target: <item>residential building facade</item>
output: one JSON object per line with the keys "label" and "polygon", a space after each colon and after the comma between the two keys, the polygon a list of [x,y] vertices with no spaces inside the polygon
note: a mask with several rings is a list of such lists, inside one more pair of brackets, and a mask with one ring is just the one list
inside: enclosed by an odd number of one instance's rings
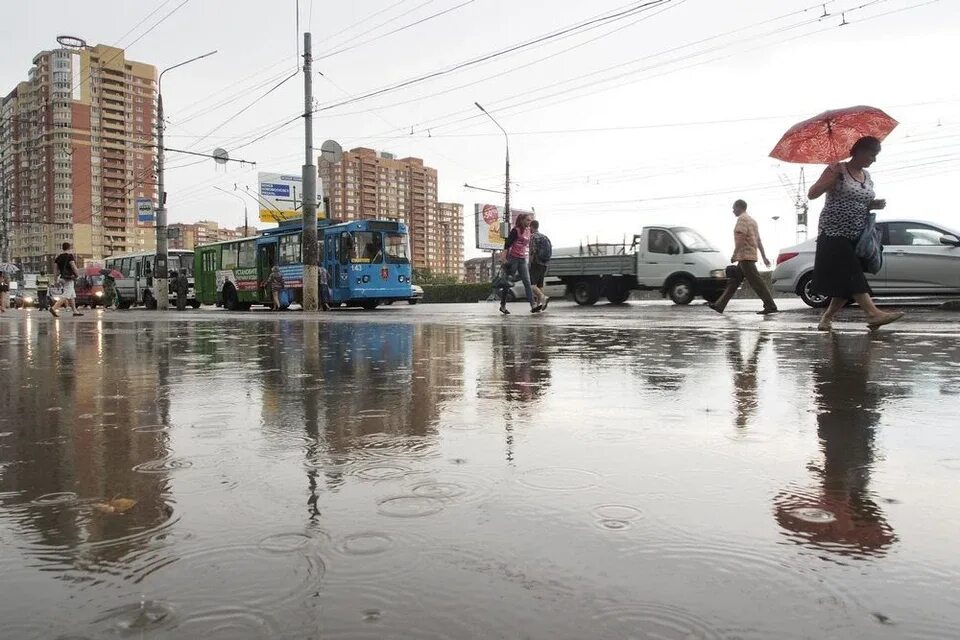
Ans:
{"label": "residential building facade", "polygon": [[246,227],[240,226],[235,228],[225,227],[220,227],[216,221],[200,221],[196,223],[175,223],[168,226],[170,231],[169,248],[192,250],[200,245],[242,238],[248,236],[257,235],[258,231],[255,227]]}
{"label": "residential building facade", "polygon": [[433,168],[425,166],[422,159],[410,157],[398,159],[391,154],[367,148],[355,148],[344,153],[341,161],[335,164],[325,161],[322,157],[318,159],[318,171],[325,195],[329,200],[330,217],[339,220],[386,219],[405,222],[409,227],[412,262],[414,268],[460,277],[463,251],[462,206],[450,204],[443,212],[437,196],[437,171]]}
{"label": "residential building facade", "polygon": [[138,223],[135,202],[138,197],[156,201],[155,172],[155,140],[156,68],[150,65],[126,59],[123,50],[103,45],[89,47],[79,39],[60,37],[61,48],[37,53],[27,78],[4,96],[0,108],[0,229],[5,230],[6,258],[19,263],[24,271],[50,270],[63,242],[71,242],[80,261],[97,260],[110,255],[156,247],[154,223]]}

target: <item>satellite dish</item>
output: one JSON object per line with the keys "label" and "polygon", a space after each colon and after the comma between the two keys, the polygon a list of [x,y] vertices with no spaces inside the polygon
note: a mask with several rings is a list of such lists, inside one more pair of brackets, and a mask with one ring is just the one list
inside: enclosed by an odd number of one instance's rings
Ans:
{"label": "satellite dish", "polygon": [[220,165],[225,165],[229,160],[229,155],[227,151],[222,148],[216,148],[212,154],[216,163]]}
{"label": "satellite dish", "polygon": [[333,140],[326,140],[321,146],[321,160],[325,161],[331,164],[337,164],[341,161],[343,153],[341,145]]}

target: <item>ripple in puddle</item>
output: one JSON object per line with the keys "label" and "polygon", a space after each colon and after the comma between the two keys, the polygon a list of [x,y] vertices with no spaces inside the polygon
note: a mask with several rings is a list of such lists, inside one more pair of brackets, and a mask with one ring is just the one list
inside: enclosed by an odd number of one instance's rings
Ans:
{"label": "ripple in puddle", "polygon": [[239,638],[275,638],[281,636],[281,632],[276,623],[264,613],[246,607],[242,608],[226,608],[200,612],[186,617],[176,628],[187,638],[202,638],[206,640],[233,640]]}
{"label": "ripple in puddle", "polygon": [[413,471],[407,466],[396,464],[375,464],[359,467],[352,471],[352,474],[362,479],[376,481],[397,479],[407,475]]}
{"label": "ripple in puddle", "polygon": [[412,495],[390,497],[380,500],[377,507],[379,513],[386,516],[401,518],[414,518],[428,516],[438,513],[444,509],[444,503],[440,499],[424,496]]}
{"label": "ripple in puddle", "polygon": [[314,539],[307,534],[295,532],[289,533],[282,533],[269,536],[260,541],[258,545],[261,550],[276,553],[287,553],[301,550],[308,546]]}
{"label": "ripple in puddle", "polygon": [[640,518],[642,514],[640,510],[634,507],[628,505],[614,504],[605,504],[595,507],[592,511],[592,515],[600,520],[630,521]]}
{"label": "ripple in puddle", "polygon": [[189,460],[178,458],[164,458],[143,462],[133,467],[132,470],[140,473],[149,474],[158,474],[183,469],[189,468],[193,465]]}
{"label": "ripple in puddle", "polygon": [[393,539],[386,533],[371,531],[351,534],[343,538],[336,546],[337,551],[345,555],[362,556],[367,556],[381,554],[391,549],[394,545]]}
{"label": "ripple in puddle", "polygon": [[173,608],[166,603],[146,600],[140,602],[121,606],[104,612],[101,616],[94,620],[94,624],[100,626],[103,631],[110,632],[118,632],[122,635],[136,635],[169,628],[176,623],[175,613]]}
{"label": "ripple in puddle", "polygon": [[636,604],[618,605],[602,609],[594,617],[596,622],[595,637],[614,638],[655,638],[659,640],[720,640],[721,634],[704,621],[687,611],[673,606],[651,603],[638,603]]}
{"label": "ripple in puddle", "polygon": [[157,433],[166,431],[169,427],[167,425],[159,424],[155,424],[153,425],[143,425],[135,427],[131,430],[134,432],[141,433]]}
{"label": "ripple in puddle", "polygon": [[78,495],[73,492],[57,492],[42,495],[36,498],[32,502],[33,504],[43,506],[74,504],[78,501]]}
{"label": "ripple in puddle", "polygon": [[600,485],[600,475],[590,471],[573,468],[549,467],[548,468],[534,469],[526,472],[521,475],[518,481],[525,486],[535,489],[557,491],[573,491],[589,489]]}

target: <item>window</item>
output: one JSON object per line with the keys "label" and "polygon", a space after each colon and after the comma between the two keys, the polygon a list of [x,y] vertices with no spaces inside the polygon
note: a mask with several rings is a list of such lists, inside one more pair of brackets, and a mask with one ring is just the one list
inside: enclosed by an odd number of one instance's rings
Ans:
{"label": "window", "polygon": [[661,229],[650,229],[648,232],[649,236],[648,243],[648,249],[650,253],[665,254],[675,255],[680,253],[680,248],[678,243],[668,231]]}
{"label": "window", "polygon": [[398,233],[384,233],[385,254],[386,262],[396,264],[405,264],[409,263],[409,250],[406,235]]}
{"label": "window", "polygon": [[237,245],[234,243],[222,246],[222,254],[221,261],[222,269],[235,269],[237,265]]}
{"label": "window", "polygon": [[940,239],[944,234],[941,230],[923,224],[902,222],[887,223],[888,238],[887,245],[896,246],[941,246]]}
{"label": "window", "polygon": [[712,252],[717,251],[700,234],[693,230],[688,228],[674,228],[673,230],[684,247],[687,252]]}
{"label": "window", "polygon": [[383,262],[382,247],[380,233],[372,232],[353,232],[352,250],[350,254],[350,261],[354,263],[379,263]]}
{"label": "window", "polygon": [[299,264],[301,261],[301,234],[297,233],[280,237],[279,258],[279,265]]}
{"label": "window", "polygon": [[252,268],[256,266],[256,250],[255,243],[251,241],[239,243],[239,249],[238,268]]}
{"label": "window", "polygon": [[125,258],[121,260],[121,266],[120,270],[125,277],[134,277],[135,275],[133,268],[133,258]]}
{"label": "window", "polygon": [[353,251],[353,236],[348,232],[342,232],[340,236],[339,252],[340,264],[349,264]]}

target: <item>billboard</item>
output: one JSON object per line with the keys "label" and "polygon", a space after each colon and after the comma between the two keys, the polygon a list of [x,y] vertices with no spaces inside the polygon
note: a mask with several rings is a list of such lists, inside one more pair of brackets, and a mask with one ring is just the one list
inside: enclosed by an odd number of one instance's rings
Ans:
{"label": "billboard", "polygon": [[[302,218],[303,193],[302,176],[293,174],[259,172],[258,176],[259,188],[259,219],[263,222],[279,222]],[[325,217],[324,207],[320,204],[317,208],[317,216],[320,220]],[[318,183],[318,201],[322,202],[320,185]]]}
{"label": "billboard", "polygon": [[[504,207],[491,204],[475,204],[476,248],[483,250],[502,250],[506,239],[500,235],[500,224],[504,218]],[[511,207],[511,228],[515,225],[518,215],[525,214],[531,218],[535,218],[535,213],[530,211],[522,210]]]}

